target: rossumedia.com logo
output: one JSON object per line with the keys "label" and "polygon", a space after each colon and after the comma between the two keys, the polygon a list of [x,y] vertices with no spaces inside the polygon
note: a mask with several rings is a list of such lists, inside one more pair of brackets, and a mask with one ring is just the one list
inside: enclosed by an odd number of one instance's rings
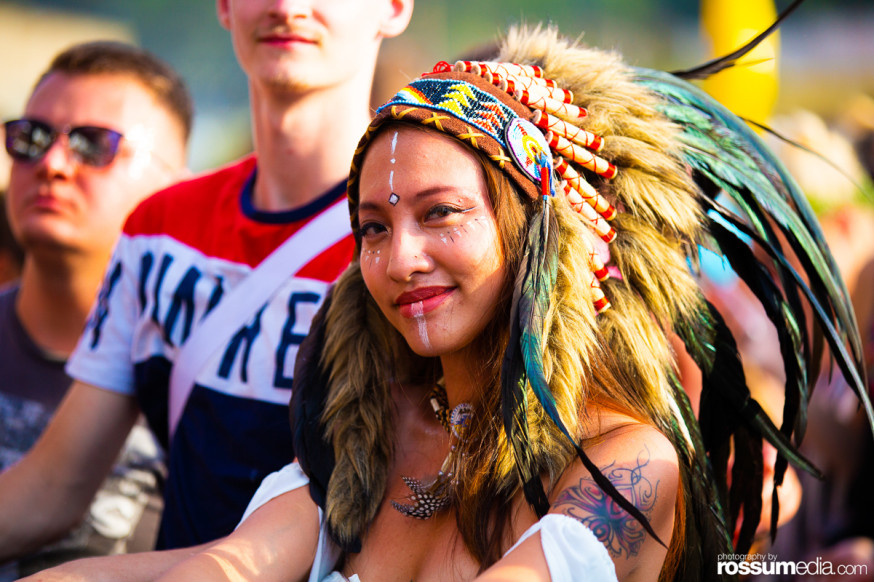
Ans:
{"label": "rossumedia.com logo", "polygon": [[868,566],[864,564],[836,564],[818,557],[814,560],[806,561],[779,561],[776,554],[718,554],[717,559],[717,575],[775,575],[822,576],[846,576],[850,575],[863,576],[868,575]]}

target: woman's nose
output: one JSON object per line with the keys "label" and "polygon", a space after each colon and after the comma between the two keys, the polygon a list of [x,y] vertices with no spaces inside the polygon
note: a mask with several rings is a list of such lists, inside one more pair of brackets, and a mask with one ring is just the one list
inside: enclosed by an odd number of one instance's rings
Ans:
{"label": "woman's nose", "polygon": [[391,241],[390,254],[388,260],[387,275],[394,280],[406,282],[411,280],[416,273],[427,273],[431,268],[431,261],[427,252],[427,237],[420,233],[408,228],[401,228],[394,231]]}

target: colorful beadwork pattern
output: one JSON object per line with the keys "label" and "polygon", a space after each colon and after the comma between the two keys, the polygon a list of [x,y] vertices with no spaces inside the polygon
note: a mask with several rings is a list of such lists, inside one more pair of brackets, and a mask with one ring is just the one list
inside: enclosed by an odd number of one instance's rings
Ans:
{"label": "colorful beadwork pattern", "polygon": [[[398,120],[409,119],[451,135],[487,153],[491,160],[521,184],[528,181],[541,187],[542,153],[546,153],[546,174],[552,178],[544,192],[560,193],[604,242],[612,242],[618,234],[610,224],[618,211],[584,177],[582,169],[609,180],[616,176],[617,167],[597,154],[603,147],[603,138],[577,126],[588,114],[585,109],[573,104],[573,94],[546,77],[541,67],[509,63],[459,61],[454,64],[439,62],[431,73],[413,81],[377,110],[376,117],[391,117]],[[600,283],[611,276],[594,250],[592,256],[594,305],[599,314],[611,305],[600,289]],[[353,159],[352,181],[354,182],[356,163]],[[452,78],[459,73],[467,78]],[[505,163],[514,161],[513,168]],[[522,107],[513,109],[513,103]]]}
{"label": "colorful beadwork pattern", "polygon": [[507,146],[504,136],[504,129],[510,120],[518,118],[518,115],[494,96],[466,82],[448,79],[435,79],[426,77],[412,82],[398,93],[389,101],[377,110],[377,114],[394,105],[413,105],[447,113],[479,129],[496,141],[506,150]]}

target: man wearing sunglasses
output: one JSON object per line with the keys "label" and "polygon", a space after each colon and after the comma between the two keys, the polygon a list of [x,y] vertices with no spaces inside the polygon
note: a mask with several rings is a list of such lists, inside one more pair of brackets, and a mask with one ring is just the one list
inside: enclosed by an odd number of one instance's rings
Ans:
{"label": "man wearing sunglasses", "polygon": [[[94,42],[74,46],[57,55],[34,87],[21,118],[4,122],[4,144],[12,163],[7,196],[8,219],[14,235],[26,252],[20,283],[0,292],[0,471],[10,467],[31,448],[55,412],[73,382],[63,369],[81,334],[123,224],[130,211],[148,195],[182,178],[186,172],[186,145],[192,121],[192,102],[180,75],[151,54],[129,45],[115,42]],[[98,462],[76,475],[57,474],[53,463],[31,474],[27,481],[16,481],[3,474],[0,498],[0,563],[35,549],[67,532],[81,517],[114,461],[126,431],[119,442],[106,447]],[[131,465],[125,461],[105,483],[84,524],[71,536],[19,561],[22,573],[73,556],[123,550],[148,500],[146,493],[157,486],[155,475],[130,473]],[[140,426],[125,449],[127,457],[144,454],[136,439],[152,437]],[[89,482],[79,497],[68,496],[68,488],[52,488],[64,480]],[[82,416],[72,419],[71,428],[83,432],[101,421]],[[48,441],[38,446],[64,458],[77,454]],[[153,440],[143,442],[157,456]]]}
{"label": "man wearing sunglasses", "polygon": [[[130,427],[138,402],[168,453],[168,477],[158,546],[170,551],[126,556],[90,568],[89,579],[150,579],[189,554],[185,547],[210,542],[232,531],[261,480],[293,459],[287,409],[296,352],[333,279],[345,269],[354,249],[345,193],[349,165],[360,135],[370,121],[370,93],[381,40],[401,34],[410,20],[414,0],[217,0],[218,19],[229,31],[238,61],[248,77],[255,155],[156,194],[139,206],[128,220],[89,324],[67,370],[79,381],[36,449],[40,464],[61,463],[60,472],[79,472],[86,464],[43,453],[49,442],[71,449],[76,457],[107,466],[108,453],[98,460],[92,451],[118,439]],[[73,417],[102,427],[84,434],[73,429]],[[31,482],[38,474],[36,462],[27,464]],[[69,487],[67,498],[89,492]],[[0,514],[0,557],[5,539]],[[0,505],[6,491],[0,475]]]}

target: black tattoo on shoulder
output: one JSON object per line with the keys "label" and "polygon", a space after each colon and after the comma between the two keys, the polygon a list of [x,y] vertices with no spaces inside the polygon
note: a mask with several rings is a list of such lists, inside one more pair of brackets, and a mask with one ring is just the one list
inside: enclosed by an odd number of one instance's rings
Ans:
{"label": "black tattoo on shoulder", "polygon": [[[569,487],[562,491],[554,505],[565,514],[578,520],[592,530],[595,535],[615,557],[630,557],[638,554],[646,535],[642,525],[623,509],[588,476],[580,480],[580,484]],[[612,482],[616,489],[649,519],[656,502],[659,482],[652,483],[643,475],[643,468],[649,464],[649,452],[647,448],[639,454],[634,467],[615,467],[615,462],[600,469],[603,474]]]}

